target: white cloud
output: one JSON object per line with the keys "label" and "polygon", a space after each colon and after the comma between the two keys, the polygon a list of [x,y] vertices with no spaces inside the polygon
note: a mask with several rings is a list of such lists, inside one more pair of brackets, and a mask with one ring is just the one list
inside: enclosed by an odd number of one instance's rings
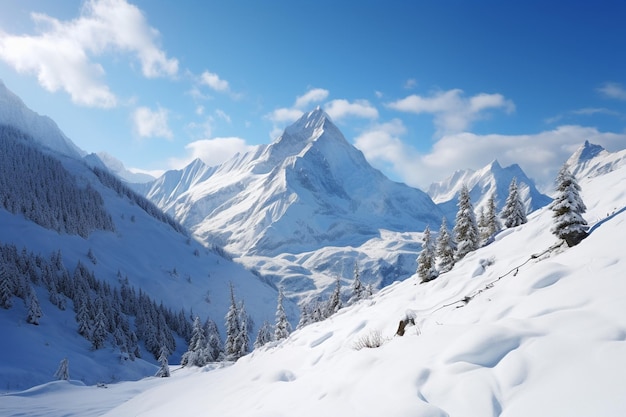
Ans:
{"label": "white cloud", "polygon": [[216,166],[228,160],[238,153],[244,153],[255,149],[256,146],[248,145],[244,139],[236,137],[217,137],[219,138],[204,139],[188,143],[185,148],[188,152],[188,156],[184,158],[171,158],[169,162],[170,167],[174,169],[181,169],[195,159],[199,158],[209,166]]}
{"label": "white cloud", "polygon": [[404,87],[406,89],[412,89],[416,87],[417,86],[417,82],[415,79],[411,78],[412,79],[409,79],[405,82]]}
{"label": "white cloud", "polygon": [[620,149],[626,138],[626,134],[600,132],[596,128],[568,125],[535,134],[521,135],[479,135],[471,133],[459,133],[445,136],[438,140],[428,153],[420,153],[413,147],[400,139],[405,133],[399,120],[392,123],[377,125],[357,138],[355,144],[372,164],[379,167],[389,167],[407,184],[425,189],[433,182],[442,180],[452,174],[454,170],[467,168],[478,169],[497,159],[504,167],[515,163],[520,165],[527,175],[535,180],[537,186],[545,192],[551,192],[554,178],[559,168],[585,140],[601,145],[608,149]]}
{"label": "white cloud", "polygon": [[215,91],[220,92],[228,92],[230,89],[228,82],[222,79],[216,74],[208,71],[204,71],[200,77],[200,83],[207,86]]}
{"label": "white cloud", "polygon": [[290,123],[295,121],[303,115],[303,111],[298,109],[290,108],[280,108],[275,110],[267,116],[269,119],[275,123]]}
{"label": "white cloud", "polygon": [[612,82],[607,82],[601,87],[596,90],[607,98],[617,99],[619,100],[626,101],[626,90],[621,84]]}
{"label": "white cloud", "polygon": [[352,103],[344,99],[336,99],[325,105],[325,110],[333,120],[338,120],[348,116],[354,116],[363,118],[376,119],[378,118],[378,110],[366,100],[357,100]]}
{"label": "white cloud", "polygon": [[230,124],[231,122],[231,117],[221,109],[217,109],[216,108],[215,113],[218,118],[223,120]]}
{"label": "white cloud", "polygon": [[134,112],[132,116],[135,130],[138,135],[143,138],[159,137],[164,138],[171,139],[173,138],[173,134],[168,125],[168,112],[166,109],[160,108],[154,111],[146,107],[139,107]]}
{"label": "white cloud", "polygon": [[19,72],[36,75],[41,86],[52,92],[62,89],[67,92],[76,104],[93,107],[112,107],[118,104],[116,97],[102,80],[105,74],[102,64],[96,61],[95,57],[108,53],[130,53],[140,61],[143,75],[148,78],[177,75],[178,67],[178,60],[168,57],[156,44],[158,33],[155,29],[149,26],[141,10],[123,0],[90,0],[84,4],[80,17],[70,21],[62,21],[43,14],[33,13],[31,17],[38,27],[39,35],[12,35],[0,31],[0,58]]}
{"label": "white cloud", "polygon": [[294,107],[298,109],[307,109],[312,103],[316,103],[324,101],[329,95],[329,91],[325,89],[318,88],[314,88],[305,93],[304,95],[297,97],[295,102]]}
{"label": "white cloud", "polygon": [[387,107],[395,110],[417,114],[426,113],[433,114],[438,136],[466,131],[471,125],[475,121],[485,117],[485,111],[489,109],[502,109],[508,113],[514,112],[515,107],[512,101],[499,94],[487,94],[483,93],[467,98],[463,96],[463,91],[458,88],[446,91],[439,91],[427,97],[414,94],[387,104]]}

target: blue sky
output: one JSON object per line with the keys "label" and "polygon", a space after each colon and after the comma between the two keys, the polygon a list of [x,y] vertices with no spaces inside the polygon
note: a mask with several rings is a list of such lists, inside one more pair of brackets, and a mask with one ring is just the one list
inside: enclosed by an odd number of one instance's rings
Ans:
{"label": "blue sky", "polygon": [[461,168],[478,169],[497,158],[503,165],[517,163],[546,190],[559,166],[586,139],[612,150],[626,148],[626,4],[622,1],[359,1],[216,1],[94,0],[4,0],[0,20],[0,79],[35,111],[52,117],[77,145],[88,152],[106,151],[131,168],[152,171],[180,168],[197,156],[212,165],[255,145],[268,143],[303,112],[321,105],[330,115],[349,141],[363,151],[370,162],[393,179],[423,188]]}

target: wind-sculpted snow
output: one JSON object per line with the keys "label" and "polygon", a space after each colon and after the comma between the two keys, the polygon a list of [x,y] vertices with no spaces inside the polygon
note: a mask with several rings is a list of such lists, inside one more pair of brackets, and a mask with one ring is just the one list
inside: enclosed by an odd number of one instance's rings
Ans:
{"label": "wind-sculpted snow", "polygon": [[[588,237],[575,247],[560,246],[549,230],[553,220],[551,210],[543,209],[530,215],[528,223],[502,233],[489,245],[465,256],[454,269],[423,285],[417,276],[392,284],[370,298],[343,309],[326,320],[301,328],[279,343],[271,343],[230,365],[190,369],[175,369],[171,378],[150,378],[134,383],[111,384],[107,390],[66,384],[66,389],[28,394],[27,402],[20,392],[0,397],[2,415],[91,416],[149,415],[158,417],[184,414],[189,417],[210,415],[248,417],[295,415],[304,417],[331,416],[488,416],[526,417],[531,416],[574,417],[626,415],[626,372],[626,266],[621,242],[626,229],[626,196],[618,191],[626,176],[626,168],[620,168],[604,175],[581,180],[582,196],[589,208],[586,215],[594,227]],[[360,341],[380,333],[379,347],[356,349]],[[408,326],[403,337],[395,335],[400,319],[413,317],[416,325]],[[490,264],[479,275],[473,273],[486,259]]]}

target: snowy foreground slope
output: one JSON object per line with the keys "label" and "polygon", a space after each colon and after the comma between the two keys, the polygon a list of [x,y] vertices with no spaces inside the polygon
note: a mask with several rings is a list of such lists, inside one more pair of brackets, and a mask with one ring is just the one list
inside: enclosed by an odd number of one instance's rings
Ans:
{"label": "snowy foreground slope", "polygon": [[[626,226],[626,166],[604,175],[581,181],[582,195],[588,207],[586,218],[592,226],[590,236],[575,248],[554,247],[556,240],[550,232],[552,214],[545,208],[531,215],[528,224],[500,233],[492,244],[467,256],[455,269],[424,285],[415,277],[390,285],[372,298],[339,312],[328,320],[305,327],[280,344],[259,350],[230,365],[174,370],[173,377],[112,384],[105,389],[68,382],[56,382],[0,397],[0,415],[92,416],[344,416],[626,416],[626,262],[622,244]],[[378,331],[385,340],[381,347],[355,350],[356,343]],[[415,314],[417,325],[409,328],[403,337],[394,336],[399,320]]]}

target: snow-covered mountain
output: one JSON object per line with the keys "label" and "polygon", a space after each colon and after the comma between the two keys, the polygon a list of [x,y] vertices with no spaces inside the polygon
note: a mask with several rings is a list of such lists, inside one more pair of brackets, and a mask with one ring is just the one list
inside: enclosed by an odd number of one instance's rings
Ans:
{"label": "snow-covered mountain", "polygon": [[[14,389],[49,380],[61,359],[69,358],[77,378],[89,384],[125,379],[136,379],[154,373],[156,360],[148,350],[148,339],[140,334],[133,306],[127,306],[126,318],[117,317],[127,327],[124,336],[136,331],[141,359],[129,360],[112,322],[104,333],[105,341],[102,348],[94,350],[88,338],[93,336],[93,328],[84,331],[85,338],[78,333],[78,302],[92,309],[86,324],[94,327],[97,322],[94,312],[120,302],[122,287],[134,295],[127,300],[150,300],[150,310],[160,325],[179,313],[191,323],[192,315],[214,320],[225,339],[224,318],[230,305],[230,289],[232,284],[237,302],[244,301],[246,310],[256,324],[250,330],[253,336],[265,319],[273,323],[276,308],[277,290],[240,265],[231,261],[218,246],[200,244],[180,225],[107,171],[90,168],[72,142],[64,136],[50,119],[35,114],[3,86],[0,90],[0,113],[3,117],[0,135],[0,325],[4,333],[0,346],[0,390]],[[175,361],[188,347],[180,334],[174,335],[176,346],[170,358]],[[35,298],[43,314],[38,325],[29,323]],[[288,316],[296,324],[300,312],[295,304],[284,301]],[[77,287],[89,295],[81,299],[71,295]],[[169,321],[170,330],[178,325]]]}
{"label": "snow-covered mountain", "polygon": [[507,198],[511,181],[515,178],[517,182],[520,197],[526,208],[527,213],[534,211],[550,203],[551,199],[537,190],[532,180],[528,178],[519,165],[515,164],[507,167],[503,167],[496,160],[479,170],[466,169],[457,171],[445,180],[431,184],[427,192],[433,200],[446,214],[449,219],[453,220],[456,214],[458,195],[463,184],[468,187],[474,208],[478,211],[481,207],[485,207],[491,195],[495,192],[495,200],[498,209],[502,209]]}
{"label": "snow-covered mountain", "polygon": [[105,152],[99,152],[95,153],[89,154],[84,157],[89,166],[98,166],[107,168],[111,172],[124,181],[128,183],[132,186],[135,184],[142,184],[154,181],[156,179],[149,174],[133,172],[126,168],[122,162],[113,156]]}
{"label": "snow-covered mountain", "polygon": [[[581,195],[588,209],[584,216],[591,225],[589,236],[573,249],[560,245],[550,230],[553,223],[552,212],[545,207],[531,214],[526,224],[500,232],[493,243],[466,256],[452,270],[423,285],[417,275],[387,287],[369,299],[343,309],[329,319],[297,330],[286,340],[263,347],[230,366],[215,364],[203,368],[175,369],[171,378],[148,378],[138,382],[109,384],[107,390],[83,386],[77,381],[57,381],[0,397],[0,410],[7,416],[119,416],[123,415],[256,417],[285,415],[312,416],[437,416],[525,417],[532,416],[574,417],[626,415],[626,372],[626,266],[622,244],[626,226],[626,195],[623,191],[626,169],[623,165],[610,172],[581,179]],[[397,336],[398,321],[412,317],[416,325],[407,327],[404,336]]]}
{"label": "snow-covered mountain", "polygon": [[390,180],[368,163],[361,152],[349,143],[323,110],[318,108],[302,116],[274,142],[234,158],[216,167],[207,167],[198,159],[182,170],[168,172],[152,184],[146,194],[152,201],[187,227],[201,240],[221,244],[242,262],[265,276],[283,282],[289,295],[306,290],[324,289],[334,274],[350,277],[356,260],[367,263],[372,282],[389,282],[412,273],[415,266],[414,259],[419,248],[414,241],[409,243],[412,260],[409,269],[405,269],[402,249],[395,254],[395,259],[370,257],[366,250],[358,249],[385,235],[421,231],[428,225],[439,227],[443,214],[424,192]]}
{"label": "snow-covered mountain", "polygon": [[85,152],[80,149],[62,132],[54,121],[48,117],[40,115],[28,108],[19,97],[9,90],[0,79],[0,125],[5,125],[12,126],[29,135],[37,142],[41,145],[51,149],[61,154],[76,158],[84,156]]}
{"label": "snow-covered mountain", "polygon": [[602,146],[589,143],[590,142],[586,141],[566,162],[573,174],[580,178],[593,177],[607,173],[626,165],[626,150],[612,153],[605,150]]}

